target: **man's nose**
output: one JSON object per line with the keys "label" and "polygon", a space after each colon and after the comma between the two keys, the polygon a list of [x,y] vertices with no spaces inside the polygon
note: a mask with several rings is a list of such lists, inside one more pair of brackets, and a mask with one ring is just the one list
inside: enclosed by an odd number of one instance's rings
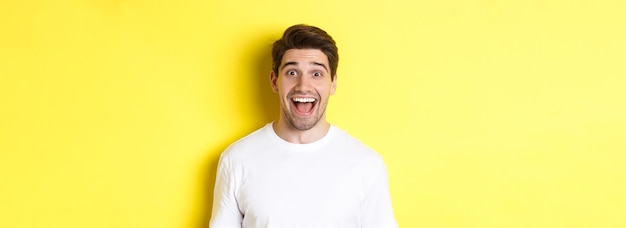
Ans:
{"label": "man's nose", "polygon": [[297,83],[295,87],[296,91],[307,91],[311,89],[311,79],[305,75],[304,75],[297,78]]}

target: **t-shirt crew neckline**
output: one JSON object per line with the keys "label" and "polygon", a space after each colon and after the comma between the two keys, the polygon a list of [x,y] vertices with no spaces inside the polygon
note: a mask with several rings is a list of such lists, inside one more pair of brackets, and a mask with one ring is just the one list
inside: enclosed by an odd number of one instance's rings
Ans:
{"label": "t-shirt crew neckline", "polygon": [[274,130],[272,126],[273,122],[266,124],[265,129],[269,134],[271,138],[275,141],[281,146],[291,151],[310,151],[318,149],[322,147],[328,143],[333,137],[336,133],[337,129],[334,125],[330,125],[328,132],[320,139],[316,141],[310,143],[302,144],[292,143],[287,141],[283,139],[279,136],[277,134]]}

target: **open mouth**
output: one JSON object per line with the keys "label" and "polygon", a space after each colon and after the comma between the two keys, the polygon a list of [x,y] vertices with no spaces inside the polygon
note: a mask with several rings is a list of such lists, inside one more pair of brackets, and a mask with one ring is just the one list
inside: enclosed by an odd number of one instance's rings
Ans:
{"label": "open mouth", "polygon": [[311,115],[318,101],[314,98],[308,97],[293,97],[292,99],[291,97],[292,104],[297,115]]}

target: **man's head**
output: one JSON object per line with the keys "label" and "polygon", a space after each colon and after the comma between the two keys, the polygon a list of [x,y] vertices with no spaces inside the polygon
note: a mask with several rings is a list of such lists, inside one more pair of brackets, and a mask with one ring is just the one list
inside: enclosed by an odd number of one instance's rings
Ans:
{"label": "man's head", "polygon": [[333,80],[335,78],[339,60],[338,51],[336,44],[332,37],[323,30],[314,26],[299,24],[290,27],[286,29],[281,39],[274,42],[272,50],[273,70],[277,74],[285,52],[291,49],[317,49],[324,53],[328,59],[331,75]]}
{"label": "man's head", "polygon": [[325,117],[325,112],[329,96],[334,94],[336,86],[336,71],[338,58],[336,44],[327,33],[316,27],[301,25],[296,25],[287,29],[282,38],[274,43],[272,54],[273,58],[273,69],[270,75],[271,87],[279,95],[281,107],[281,114],[279,122],[282,126],[301,131],[307,131],[313,129],[322,129],[328,126]]}

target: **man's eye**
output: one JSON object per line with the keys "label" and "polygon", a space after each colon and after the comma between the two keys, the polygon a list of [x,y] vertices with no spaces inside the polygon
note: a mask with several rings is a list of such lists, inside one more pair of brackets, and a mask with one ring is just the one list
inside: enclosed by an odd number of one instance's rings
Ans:
{"label": "man's eye", "polygon": [[287,72],[287,75],[291,75],[292,76],[298,74],[293,70],[291,70]]}
{"label": "man's eye", "polygon": [[322,76],[321,72],[316,72],[312,75],[316,77]]}

